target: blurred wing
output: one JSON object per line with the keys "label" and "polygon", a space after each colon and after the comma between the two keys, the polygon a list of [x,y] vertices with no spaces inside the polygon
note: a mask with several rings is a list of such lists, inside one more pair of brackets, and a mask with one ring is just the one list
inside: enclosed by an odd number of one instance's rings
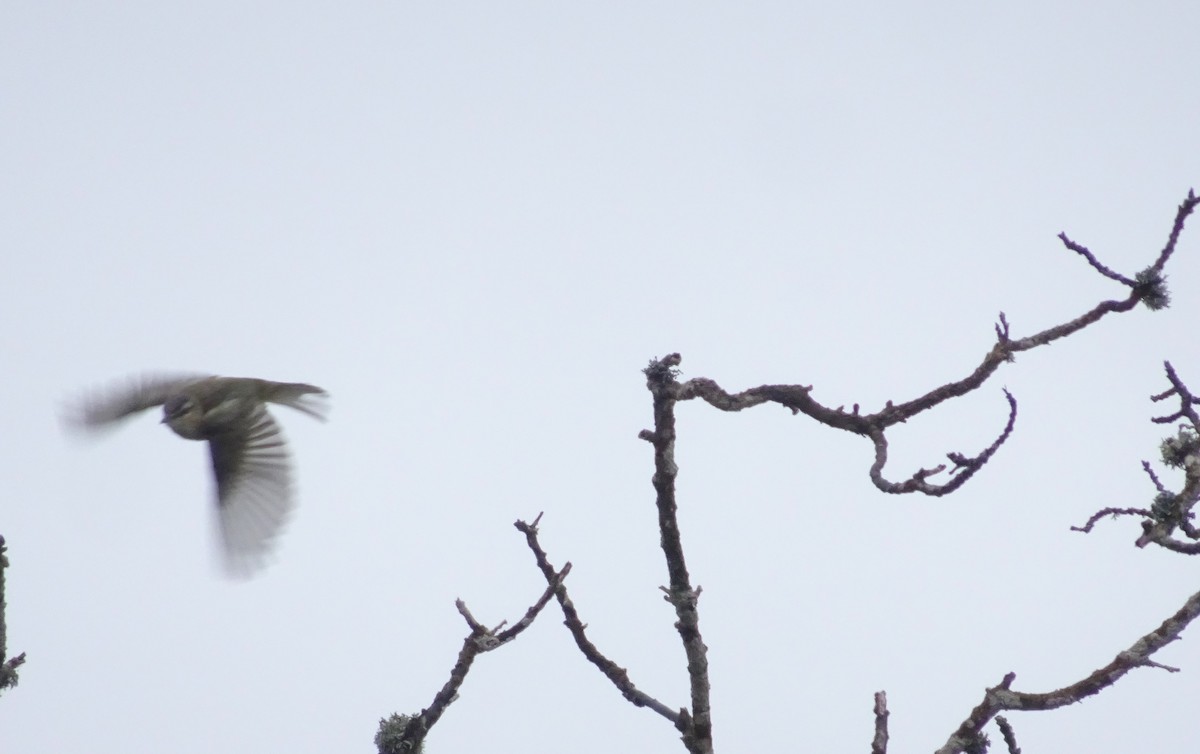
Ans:
{"label": "blurred wing", "polygon": [[199,375],[144,375],[119,384],[114,384],[102,390],[95,390],[85,394],[64,411],[63,421],[71,427],[94,429],[115,423],[133,414],[162,404],[183,386],[198,379]]}
{"label": "blurred wing", "polygon": [[278,404],[290,407],[324,422],[327,418],[329,393],[318,387],[303,383],[266,383],[266,399]]}
{"label": "blurred wing", "polygon": [[217,489],[218,519],[227,570],[232,576],[249,577],[264,566],[275,539],[282,529],[291,510],[290,462],[284,439],[278,425],[260,404],[246,421],[249,430],[228,432],[213,436],[209,441]]}

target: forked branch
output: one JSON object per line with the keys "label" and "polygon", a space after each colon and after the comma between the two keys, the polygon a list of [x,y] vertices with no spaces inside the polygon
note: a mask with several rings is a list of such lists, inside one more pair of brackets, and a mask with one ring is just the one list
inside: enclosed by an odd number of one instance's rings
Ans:
{"label": "forked branch", "polygon": [[1071,528],[1076,531],[1089,532],[1098,521],[1106,516],[1137,515],[1142,517],[1142,533],[1134,543],[1139,547],[1155,544],[1171,551],[1192,555],[1200,554],[1200,530],[1193,525],[1194,509],[1200,500],[1200,417],[1195,408],[1200,402],[1179,376],[1170,362],[1164,362],[1164,370],[1171,388],[1150,398],[1157,403],[1176,397],[1179,407],[1165,415],[1154,417],[1150,421],[1159,424],[1178,424],[1176,435],[1165,438],[1160,447],[1162,460],[1165,465],[1183,472],[1183,484],[1177,492],[1166,487],[1146,460],[1142,464],[1155,489],[1155,494],[1150,508],[1105,508],[1092,515],[1084,525]]}
{"label": "forked branch", "polygon": [[549,584],[541,596],[512,627],[505,629],[506,621],[491,629],[476,620],[462,600],[455,600],[456,607],[470,628],[447,681],[435,696],[432,704],[415,715],[394,715],[391,720],[383,719],[375,742],[381,754],[400,754],[408,752],[417,752],[428,732],[441,717],[448,706],[458,698],[458,693],[476,657],[480,654],[494,650],[510,642],[529,627],[554,594],[555,590],[570,571],[570,564],[548,579]]}
{"label": "forked branch", "polygon": [[[1092,251],[1060,233],[1059,238],[1067,248],[1083,256],[1096,271],[1130,289],[1124,298],[1102,301],[1075,318],[1022,338],[1012,339],[1006,315],[1001,311],[996,329],[997,340],[972,373],[900,404],[889,401],[875,413],[862,413],[858,403],[849,410],[829,407],[812,398],[812,385],[765,385],[730,394],[709,378],[696,378],[680,383],[675,380],[681,359],[678,353],[652,362],[646,371],[668,377],[659,379],[672,402],[699,398],[722,411],[738,411],[765,403],[776,403],[798,414],[803,414],[823,424],[870,438],[876,452],[869,476],[880,490],[890,493],[920,493],[935,496],[948,494],[961,486],[983,466],[1010,435],[1016,418],[1016,400],[1006,391],[1010,418],[994,442],[973,457],[953,452],[946,455],[951,463],[918,470],[903,482],[892,482],[882,475],[887,458],[886,430],[946,401],[970,393],[984,384],[1003,363],[1014,360],[1016,354],[1055,342],[1097,322],[1107,314],[1129,311],[1141,302],[1151,309],[1161,309],[1170,302],[1163,268],[1174,251],[1185,222],[1200,202],[1193,190],[1179,206],[1166,244],[1151,265],[1132,277],[1116,273],[1100,262]],[[929,478],[949,468],[952,477],[948,482],[934,483]]]}
{"label": "forked branch", "polygon": [[679,729],[683,713],[671,709],[638,688],[629,677],[627,671],[605,656],[586,635],[586,625],[582,621],[559,575],[569,571],[571,564],[567,563],[562,572],[556,572],[538,541],[538,524],[541,518],[540,514],[533,522],[518,521],[513,525],[525,535],[527,544],[534,555],[539,569],[550,586],[550,591],[559,603],[565,618],[565,624],[584,656],[595,665],[634,706],[650,708],[667,719]]}

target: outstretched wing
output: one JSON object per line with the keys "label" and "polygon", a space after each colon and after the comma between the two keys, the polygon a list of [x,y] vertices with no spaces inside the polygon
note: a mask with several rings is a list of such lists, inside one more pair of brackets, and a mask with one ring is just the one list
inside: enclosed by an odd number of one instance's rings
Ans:
{"label": "outstretched wing", "polygon": [[283,383],[259,381],[262,386],[262,394],[264,399],[278,404],[288,406],[321,421],[325,421],[328,413],[328,402],[329,394],[321,388],[303,383]]}
{"label": "outstretched wing", "polygon": [[157,374],[138,377],[84,394],[64,411],[63,421],[72,427],[94,429],[113,424],[133,414],[162,404],[172,395],[177,393],[181,387],[201,377],[197,375],[167,375]]}
{"label": "outstretched wing", "polygon": [[290,462],[285,442],[279,427],[262,405],[258,405],[240,428],[211,436],[209,442],[217,493],[218,521],[227,571],[233,576],[248,577],[263,567],[275,540],[285,524],[292,506]]}

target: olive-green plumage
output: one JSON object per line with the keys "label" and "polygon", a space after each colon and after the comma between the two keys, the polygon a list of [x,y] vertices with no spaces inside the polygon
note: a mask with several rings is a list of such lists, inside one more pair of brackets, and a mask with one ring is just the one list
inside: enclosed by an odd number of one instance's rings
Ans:
{"label": "olive-green plumage", "polygon": [[159,405],[163,406],[163,422],[182,438],[208,441],[215,481],[219,524],[226,565],[232,575],[249,576],[261,568],[292,507],[291,474],[287,448],[279,427],[267,410],[266,403],[285,405],[323,420],[325,390],[304,383],[283,383],[253,378],[232,378],[212,376],[149,376],[81,400],[69,421],[89,429],[110,425],[136,413]]}

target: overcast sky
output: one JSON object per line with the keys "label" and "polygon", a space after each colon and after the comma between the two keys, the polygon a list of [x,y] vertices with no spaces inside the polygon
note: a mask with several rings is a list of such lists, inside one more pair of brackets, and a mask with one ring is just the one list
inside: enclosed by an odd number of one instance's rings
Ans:
{"label": "overcast sky", "polygon": [[[541,541],[556,564],[575,564],[567,583],[595,642],[647,692],[675,709],[688,703],[684,657],[658,586],[666,582],[650,482],[653,449],[636,435],[653,420],[641,370],[650,358],[680,351],[684,377],[708,376],[732,391],[770,382],[812,384],[817,401],[874,410],[967,374],[991,346],[1000,310],[1022,337],[1126,293],[1056,241],[1063,230],[1127,276],[1153,262],[1187,189],[1200,185],[1197,3],[596,3],[16,2],[0,5],[0,337],[7,387],[0,405],[0,532],[9,540],[9,653],[28,652],[19,687],[0,698],[0,748],[6,754],[57,752],[370,752],[378,718],[430,705],[468,631],[453,605],[461,597],[484,624],[517,620],[545,586],[512,522],[544,512]],[[1200,221],[1193,219],[1168,270],[1174,303],[1161,313],[1139,308],[1005,366],[985,388],[893,433],[892,479],[987,445],[1006,421],[1005,385],[1021,403],[1015,434],[981,473],[951,497],[885,496],[869,483],[870,444],[770,405],[732,415],[695,402],[679,406],[680,520],[710,655],[716,748],[723,751],[866,751],[872,733],[872,693],[888,690],[893,752],[932,751],[1009,670],[1019,691],[1048,691],[1080,679],[1159,624],[1199,588],[1195,561],[1134,545],[1136,521],[1106,522],[1088,537],[1068,530],[1104,506],[1147,506],[1154,492],[1139,463],[1157,458],[1164,358],[1200,389]],[[312,382],[333,394],[328,424],[278,408],[297,466],[299,505],[270,569],[248,584],[223,579],[216,552],[207,453],[144,416],[92,443],[63,432],[58,413],[73,395],[131,374],[163,369]],[[676,730],[652,712],[632,707],[578,654],[553,605],[516,643],[481,658],[427,744],[428,752],[680,752]],[[1200,688],[1200,626],[1156,657],[1184,671],[1138,670],[1101,695],[1059,712],[1009,715],[1025,751],[1186,751]]]}

